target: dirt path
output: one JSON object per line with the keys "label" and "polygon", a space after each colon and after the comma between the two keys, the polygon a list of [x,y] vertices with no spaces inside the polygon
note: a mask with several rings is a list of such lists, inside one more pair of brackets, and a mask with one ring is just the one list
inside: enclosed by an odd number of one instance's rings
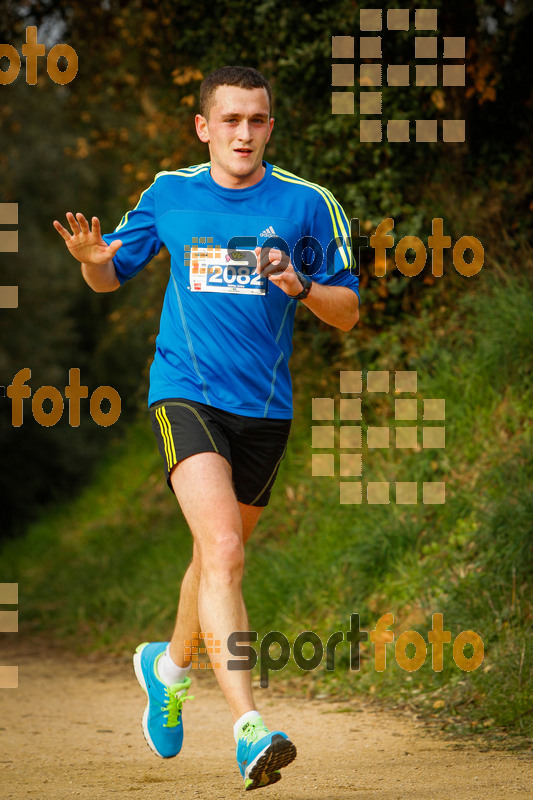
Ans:
{"label": "dirt path", "polygon": [[[147,800],[243,798],[242,782],[236,766],[231,724],[225,704],[212,675],[199,676],[194,682],[195,699],[185,710],[185,742],[179,757],[165,761],[156,757],[145,744],[139,724],[145,702],[128,663],[77,660],[50,653],[42,657],[17,643],[16,649],[2,645],[1,663],[19,665],[19,689],[0,690],[0,799],[5,800],[71,800],[131,800],[137,796]],[[250,795],[265,800],[376,800],[458,800],[509,800],[533,796],[533,771],[530,756],[491,752],[481,753],[470,747],[458,750],[450,742],[430,737],[418,722],[378,710],[371,704],[351,702],[352,713],[337,713],[348,704],[275,695],[270,689],[267,695],[257,691],[266,725],[282,727],[298,745],[298,759],[284,771],[280,783]]]}

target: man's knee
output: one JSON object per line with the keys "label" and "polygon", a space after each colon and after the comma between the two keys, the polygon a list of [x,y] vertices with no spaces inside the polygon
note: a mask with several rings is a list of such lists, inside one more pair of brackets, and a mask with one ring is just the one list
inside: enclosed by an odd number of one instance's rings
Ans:
{"label": "man's knee", "polygon": [[220,532],[213,539],[209,547],[202,552],[200,561],[202,577],[215,579],[227,583],[232,583],[241,579],[244,565],[244,546],[241,538],[237,532]]}

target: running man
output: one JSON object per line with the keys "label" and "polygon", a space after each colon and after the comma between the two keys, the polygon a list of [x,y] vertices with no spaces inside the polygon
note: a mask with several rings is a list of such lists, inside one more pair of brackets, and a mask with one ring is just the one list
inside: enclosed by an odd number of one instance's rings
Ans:
{"label": "running man", "polygon": [[209,657],[233,718],[237,760],[246,791],[278,782],[280,771],[296,757],[296,748],[284,732],[267,730],[253,700],[250,670],[228,670],[230,633],[250,630],[241,589],[245,546],[267,502],[286,447],[292,416],[292,389],[288,363],[292,350],[293,321],[298,300],[325,322],[348,332],[358,320],[358,285],[348,244],[349,226],[343,210],[329,191],[262,160],[273,126],[271,89],[265,78],[254,69],[234,65],[213,71],[201,84],[199,113],[195,119],[197,135],[209,148],[210,162],[159,174],[113,232],[102,237],[98,217],[88,222],[81,213],[66,215],[71,233],[56,220],[53,224],[80,265],[85,282],[96,292],[114,291],[140,271],[165,244],[171,255],[171,267],[150,376],[149,404],[152,424],[165,466],[168,485],[175,494],[193,536],[193,558],[182,581],[176,622],[171,641],[140,644],[134,657],[135,674],[149,698],[142,721],[145,738],[154,752],[165,759],[179,754],[183,738],[182,708],[190,685],[190,659],[183,647],[202,631],[221,643],[221,653]]}

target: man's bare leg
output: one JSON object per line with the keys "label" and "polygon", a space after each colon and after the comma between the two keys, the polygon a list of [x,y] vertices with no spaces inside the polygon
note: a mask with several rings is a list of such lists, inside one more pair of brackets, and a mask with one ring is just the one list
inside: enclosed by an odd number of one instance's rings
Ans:
{"label": "man's bare leg", "polygon": [[[194,541],[193,561],[186,574],[180,595],[180,606],[170,651],[177,664],[186,665],[183,656],[183,641],[191,637],[196,621],[200,630],[211,633],[221,644],[221,652],[212,658],[221,665],[213,670],[229,705],[234,721],[255,707],[252,695],[250,670],[228,671],[226,664],[231,655],[227,648],[227,638],[235,630],[250,630],[241,590],[241,582],[244,563],[244,549],[245,533],[249,536],[262,511],[237,503],[231,480],[231,468],[223,457],[214,453],[202,453],[183,460],[173,469],[171,480],[175,493],[192,533]],[[198,615],[193,617],[196,592]]]}
{"label": "man's bare leg", "polygon": [[[170,645],[170,655],[174,663],[181,667],[187,667],[190,663],[190,657],[184,654],[184,641],[192,639],[192,633],[201,631],[198,615],[198,592],[200,577],[200,558],[198,554],[196,545],[193,545],[193,558],[183,578],[180,589],[178,609],[175,626]],[[243,543],[246,544],[252,533],[263,510],[263,507],[250,506],[238,502],[243,532]]]}

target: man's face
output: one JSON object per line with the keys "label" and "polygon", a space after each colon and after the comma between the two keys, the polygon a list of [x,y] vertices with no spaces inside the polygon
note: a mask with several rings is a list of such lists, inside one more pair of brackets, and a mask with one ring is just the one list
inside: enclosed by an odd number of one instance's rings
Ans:
{"label": "man's face", "polygon": [[273,127],[274,119],[269,117],[268,95],[264,88],[246,89],[235,86],[223,85],[216,88],[208,120],[200,115],[196,115],[196,126],[198,137],[209,145],[212,177],[218,183],[229,188],[243,188],[259,181],[263,176],[262,157]]}

